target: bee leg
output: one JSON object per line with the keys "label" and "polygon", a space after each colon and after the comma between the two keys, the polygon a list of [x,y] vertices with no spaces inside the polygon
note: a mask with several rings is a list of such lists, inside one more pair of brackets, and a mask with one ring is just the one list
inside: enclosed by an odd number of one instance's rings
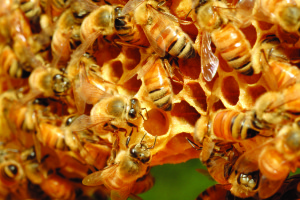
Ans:
{"label": "bee leg", "polygon": [[127,136],[126,145],[127,149],[131,138],[131,136],[133,132],[133,127],[128,137]]}

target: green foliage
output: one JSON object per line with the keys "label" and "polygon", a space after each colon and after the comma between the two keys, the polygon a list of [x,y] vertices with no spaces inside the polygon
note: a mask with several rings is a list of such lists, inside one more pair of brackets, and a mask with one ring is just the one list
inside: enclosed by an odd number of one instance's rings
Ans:
{"label": "green foliage", "polygon": [[188,160],[186,163],[175,164],[167,164],[159,166],[156,166],[151,169],[151,173],[155,178],[155,184],[152,189],[147,192],[140,195],[139,196],[145,200],[161,199],[166,200],[182,199],[191,200],[196,198],[199,194],[210,186],[215,184],[216,182],[212,180],[209,176],[202,174],[196,171],[196,169],[206,169],[201,163],[199,159]]}

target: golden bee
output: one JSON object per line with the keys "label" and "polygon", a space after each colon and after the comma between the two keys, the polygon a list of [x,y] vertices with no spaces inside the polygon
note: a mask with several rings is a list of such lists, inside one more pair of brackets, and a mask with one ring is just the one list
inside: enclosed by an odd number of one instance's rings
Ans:
{"label": "golden bee", "polygon": [[[141,47],[150,46],[145,36],[141,30],[133,21],[132,15],[127,14],[122,16],[122,12],[123,6],[121,5],[104,5],[99,7],[95,5],[95,10],[86,17],[83,22],[81,28],[80,33],[82,41],[87,41],[93,33],[97,33],[103,36],[110,36],[116,33],[120,37],[123,42],[122,44],[126,45],[127,42],[129,47],[131,44],[137,46],[143,46]],[[121,41],[118,42],[121,43]]]}
{"label": "golden bee", "polygon": [[111,199],[127,199],[132,192],[133,185],[134,185],[138,178],[142,177],[147,173],[151,159],[151,154],[150,149],[154,148],[156,140],[156,138],[153,145],[149,147],[143,139],[144,139],[145,135],[144,135],[140,142],[136,144],[131,145],[128,149],[119,151],[118,142],[116,142],[114,147],[117,153],[115,158],[112,158],[113,162],[107,167],[103,170],[95,172],[85,177],[82,182],[84,185],[93,186],[104,184],[111,192]]}
{"label": "golden bee", "polygon": [[220,200],[224,200],[226,199],[226,195],[228,191],[229,190],[226,190],[224,186],[220,184],[217,184],[210,187],[201,193],[197,196],[196,200],[215,200],[219,199]]}
{"label": "golden bee", "polygon": [[1,154],[5,153],[1,157],[0,172],[1,170],[0,181],[1,188],[0,191],[0,197],[4,199],[11,193],[17,193],[17,189],[22,189],[18,186],[25,184],[26,180],[24,172],[22,167],[21,164],[12,157],[8,155],[9,153],[1,152]]}
{"label": "golden bee", "polygon": [[76,118],[76,116],[66,116],[61,125],[61,126],[55,125],[61,120],[57,119],[52,120],[44,117],[43,116],[40,120],[37,116],[35,124],[37,131],[37,137],[44,145],[56,150],[67,151],[71,151],[77,154],[78,160],[88,164],[94,166],[99,169],[103,168],[105,164],[104,161],[106,157],[110,154],[110,148],[105,146],[110,146],[105,143],[90,130],[86,130],[74,133],[72,131],[69,127]]}
{"label": "golden bee", "polygon": [[[158,108],[160,108],[166,111],[168,111],[172,109],[172,101],[173,93],[171,81],[170,81],[168,72],[166,71],[171,69],[170,63],[167,60],[158,58],[155,62],[151,67],[147,73],[143,76],[145,86],[147,91],[150,98]],[[143,66],[144,69],[147,66]]]}
{"label": "golden bee", "polygon": [[[295,158],[299,155],[299,140],[298,142],[299,135],[299,126],[297,120],[295,123],[286,125],[281,128],[277,134],[276,138],[270,140],[262,145],[258,147],[248,151],[244,154],[238,159],[234,168],[236,173],[231,176],[230,181],[236,179],[235,175],[239,173],[250,174],[258,174],[259,180],[258,178],[259,185],[256,189],[258,193],[260,198],[264,199],[269,197],[276,193],[280,188],[287,177],[291,171],[295,171],[297,169],[298,163]],[[250,195],[245,195],[239,196],[244,198]],[[234,195],[238,196],[237,194]]]}
{"label": "golden bee", "polygon": [[285,125],[285,124],[293,122],[298,116],[299,108],[299,102],[300,100],[298,91],[299,91],[300,83],[295,84],[290,86],[279,91],[275,91],[267,92],[259,97],[256,102],[252,110],[256,120],[256,126],[259,127],[272,128]]}
{"label": "golden bee", "polygon": [[195,55],[194,43],[188,35],[180,28],[179,24],[180,20],[169,12],[168,8],[164,6],[164,2],[159,3],[155,1],[149,0],[144,0],[136,1],[132,0],[127,2],[122,11],[123,14],[132,14],[135,23],[141,26],[150,44],[153,49],[160,57],[164,57],[166,54],[166,52],[175,57],[186,59],[194,57]]}
{"label": "golden bee", "polygon": [[[50,161],[49,154],[44,156],[41,163],[38,163],[37,159],[37,155],[34,148],[30,148],[22,152],[21,157],[24,164],[24,170],[27,177],[31,182],[40,186],[44,193],[45,193],[52,198],[59,199],[75,199],[76,194],[75,193],[75,189],[71,182],[55,173],[54,173],[52,169],[47,166]],[[45,160],[49,159],[48,161]]]}
{"label": "golden bee", "polygon": [[210,45],[212,41],[220,53],[221,57],[225,60],[230,67],[234,69],[238,72],[242,74],[250,76],[259,73],[252,67],[251,58],[251,47],[249,42],[246,38],[243,32],[233,23],[229,19],[229,11],[227,5],[221,1],[209,0],[208,1],[204,0],[205,1],[196,1],[195,5],[195,15],[196,23],[200,28],[201,32],[201,45],[198,51],[201,58],[201,69],[203,76],[207,81],[211,81],[216,74],[219,64],[219,60],[213,53]]}
{"label": "golden bee", "polygon": [[64,64],[68,62],[73,51],[80,43],[80,26],[82,21],[83,20],[74,16],[73,10],[70,8],[65,11],[62,14],[59,18],[56,24],[56,27],[53,34],[51,45],[51,49],[53,56],[57,61],[55,62],[63,63],[65,63]]}
{"label": "golden bee", "polygon": [[274,35],[268,35],[263,38],[258,47],[255,47],[253,53],[253,65],[259,66],[263,73],[264,77],[268,84],[271,89],[278,90],[285,88],[294,84],[297,82],[300,76],[300,71],[297,66],[291,65],[288,57],[285,53],[283,48],[278,38]]}
{"label": "golden bee", "polygon": [[38,22],[40,14],[42,13],[42,10],[40,6],[40,1],[38,0],[21,0],[20,2],[20,6],[21,10],[25,13],[25,15],[27,18],[28,19],[34,23]]}
{"label": "golden bee", "polygon": [[29,79],[29,86],[33,93],[36,93],[41,94],[45,97],[49,97],[64,96],[68,95],[70,93],[71,85],[70,81],[67,76],[66,76],[59,70],[55,68],[45,67],[41,67],[37,68],[30,74]]}
{"label": "golden bee", "polygon": [[295,33],[299,34],[299,30],[300,24],[298,19],[300,15],[300,6],[299,2],[295,1],[279,0],[281,1],[273,1],[263,0],[259,1],[241,0],[236,5],[238,16],[242,16],[245,19],[254,18],[261,21],[265,21],[277,24],[286,31],[291,33]]}
{"label": "golden bee", "polygon": [[8,74],[10,76],[14,78],[25,78],[29,77],[30,73],[30,72],[25,70],[22,66],[13,50],[12,50],[10,46],[6,45],[1,49],[0,58],[0,62],[2,67],[3,65],[4,72]]}

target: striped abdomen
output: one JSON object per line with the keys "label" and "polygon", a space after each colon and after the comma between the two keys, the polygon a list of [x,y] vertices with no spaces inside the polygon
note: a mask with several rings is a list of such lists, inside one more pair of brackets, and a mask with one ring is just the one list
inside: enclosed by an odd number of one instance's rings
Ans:
{"label": "striped abdomen", "polygon": [[142,29],[135,24],[131,15],[130,14],[122,15],[121,14],[122,7],[116,7],[115,10],[116,14],[115,23],[115,29],[119,37],[125,42],[135,45],[140,46],[147,47],[150,45]]}
{"label": "striped abdomen", "polygon": [[295,66],[291,65],[288,63],[278,61],[274,60],[270,60],[269,62],[269,66],[273,73],[275,77],[274,77],[277,82],[278,89],[286,88],[287,87],[294,84],[298,81],[300,80],[300,70]]}
{"label": "striped abdomen", "polygon": [[153,15],[148,18],[148,23],[145,27],[146,34],[148,38],[152,39],[155,41],[149,41],[153,47],[153,42],[159,47],[161,51],[167,51],[172,56],[185,59],[195,57],[194,43],[186,33],[178,26],[174,22],[170,20],[165,16],[150,6],[148,6],[148,9],[151,9]]}
{"label": "striped abdomen", "polygon": [[249,119],[245,113],[235,111],[231,110],[222,110],[216,114],[213,120],[213,131],[215,135],[216,136],[225,140],[231,141],[235,141],[240,140],[251,138],[259,134],[259,131],[252,125],[252,121]]}
{"label": "striped abdomen", "polygon": [[144,78],[144,82],[149,95],[152,100],[157,107],[162,109],[168,111],[172,109],[172,86],[169,78],[163,63],[161,59],[157,59],[156,61],[149,71],[145,74]]}
{"label": "striped abdomen", "polygon": [[230,67],[236,70],[240,73],[245,75],[249,75],[249,76],[253,74],[253,69],[251,61],[251,47],[249,41],[245,37],[245,36],[237,27],[230,23],[228,23],[225,27],[216,30],[212,32],[211,37],[212,35],[212,40],[219,51],[222,57],[227,63]]}

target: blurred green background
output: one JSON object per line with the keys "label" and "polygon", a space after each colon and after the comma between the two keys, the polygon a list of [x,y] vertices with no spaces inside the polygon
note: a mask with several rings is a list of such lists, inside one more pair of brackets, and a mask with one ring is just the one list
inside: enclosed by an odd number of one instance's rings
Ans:
{"label": "blurred green background", "polygon": [[151,173],[155,178],[155,184],[152,189],[145,193],[138,195],[145,200],[154,200],[152,199],[167,200],[181,199],[190,200],[194,200],[199,194],[210,186],[214,185],[216,182],[212,180],[207,176],[200,173],[195,170],[198,169],[206,169],[201,163],[199,159],[193,159],[184,163],[176,164],[167,164],[159,166],[156,166],[151,169]]}
{"label": "blurred green background", "polygon": [[[196,171],[196,169],[206,169],[206,167],[202,165],[199,159],[193,159],[184,163],[176,164],[167,164],[159,166],[156,166],[151,169],[151,173],[155,178],[155,183],[153,187],[147,192],[139,195],[142,199],[147,200],[176,200],[180,199],[189,200],[194,200],[199,194],[212,185],[217,184],[209,176],[202,174]],[[294,173],[292,173],[289,175],[300,174],[300,168]]]}

